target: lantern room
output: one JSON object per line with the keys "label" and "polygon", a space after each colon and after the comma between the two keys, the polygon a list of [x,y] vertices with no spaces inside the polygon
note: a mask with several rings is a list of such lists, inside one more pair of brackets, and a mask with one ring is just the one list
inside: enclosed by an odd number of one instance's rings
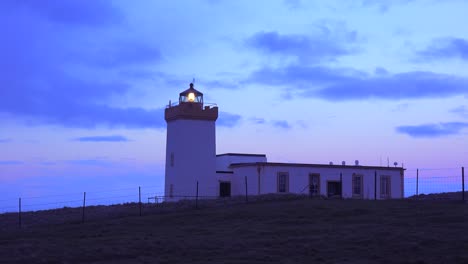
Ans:
{"label": "lantern room", "polygon": [[203,105],[203,93],[200,92],[195,89],[193,83],[190,83],[190,88],[184,91],[179,94],[179,103],[198,103]]}

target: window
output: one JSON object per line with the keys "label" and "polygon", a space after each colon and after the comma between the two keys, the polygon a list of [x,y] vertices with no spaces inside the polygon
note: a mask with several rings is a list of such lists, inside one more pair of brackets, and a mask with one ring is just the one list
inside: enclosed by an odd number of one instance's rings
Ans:
{"label": "window", "polygon": [[174,153],[172,152],[171,151],[170,162],[171,167],[175,166],[174,165]]}
{"label": "window", "polygon": [[391,196],[391,185],[390,176],[380,176],[380,197],[383,198],[390,198]]}
{"label": "window", "polygon": [[362,198],[362,183],[363,179],[362,175],[353,174],[352,179],[352,193],[353,197],[360,198]]}
{"label": "window", "polygon": [[279,174],[278,172],[277,185],[277,192],[284,193],[289,192],[289,177],[288,173],[280,172]]}

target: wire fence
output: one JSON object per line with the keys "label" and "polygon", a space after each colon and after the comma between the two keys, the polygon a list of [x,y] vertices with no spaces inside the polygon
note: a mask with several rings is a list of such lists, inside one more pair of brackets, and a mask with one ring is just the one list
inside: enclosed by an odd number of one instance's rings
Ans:
{"label": "wire fence", "polygon": [[422,198],[427,195],[433,194],[452,193],[457,193],[459,199],[465,200],[464,194],[465,187],[468,182],[464,174],[464,167],[459,168],[433,168],[411,169],[407,169],[405,173],[404,184],[404,197],[410,197],[414,196]]}
{"label": "wire fence", "polygon": [[[227,195],[226,197],[199,195],[197,182],[196,191],[190,195],[165,196],[161,186],[149,186],[103,190],[89,192],[47,195],[23,197],[16,199],[6,199],[0,200],[0,230],[4,230],[15,226],[21,228],[39,225],[48,225],[62,223],[82,223],[87,221],[128,216],[138,216],[169,212],[176,210],[197,209],[206,207],[227,206],[243,203],[262,201],[280,198],[293,199],[310,198],[307,192],[298,194],[266,195],[261,196],[248,194],[247,181],[246,177],[245,182],[245,194],[236,196]],[[420,169],[406,169],[404,183],[404,197],[414,199],[468,200],[465,196],[465,188],[467,181],[464,176],[464,167],[460,168]],[[447,173],[447,176],[441,176],[441,172]]]}

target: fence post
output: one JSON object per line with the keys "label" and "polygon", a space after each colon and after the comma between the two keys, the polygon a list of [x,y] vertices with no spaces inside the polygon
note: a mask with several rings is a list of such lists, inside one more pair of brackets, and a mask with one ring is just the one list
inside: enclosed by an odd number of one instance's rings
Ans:
{"label": "fence post", "polygon": [[418,196],[418,189],[419,175],[419,169],[417,169],[416,185],[416,196]]}
{"label": "fence post", "polygon": [[341,190],[340,191],[340,198],[343,199],[343,187],[342,176],[342,172],[340,172],[340,183],[341,187],[340,185]]}
{"label": "fence post", "polygon": [[142,214],[142,209],[141,194],[141,186],[139,186],[139,216],[143,215]]}
{"label": "fence post", "polygon": [[83,199],[82,215],[82,223],[86,222],[85,221],[85,210],[86,202],[85,204],[86,198],[86,192],[84,192]]}
{"label": "fence post", "polygon": [[374,200],[377,200],[377,173],[375,170],[374,177]]}
{"label": "fence post", "polygon": [[464,167],[462,167],[462,201],[465,201],[465,186],[464,181],[465,183],[464,176]]}
{"label": "fence post", "polygon": [[199,183],[197,180],[196,191],[196,209],[198,209],[198,202],[199,188]]}
{"label": "fence post", "polygon": [[247,204],[248,202],[248,189],[247,180],[247,176],[243,177],[245,178],[245,198]]}
{"label": "fence post", "polygon": [[22,217],[21,213],[22,215],[21,204],[21,198],[19,198],[19,228],[21,228],[22,224],[22,218],[20,217]]}

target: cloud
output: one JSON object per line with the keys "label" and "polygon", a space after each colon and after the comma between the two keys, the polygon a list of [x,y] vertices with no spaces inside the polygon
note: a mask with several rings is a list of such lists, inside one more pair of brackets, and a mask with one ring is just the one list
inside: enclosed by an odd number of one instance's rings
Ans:
{"label": "cloud", "polygon": [[248,83],[256,83],[270,85],[285,85],[304,86],[350,81],[361,76],[366,74],[352,69],[336,68],[330,68],[322,66],[313,66],[291,65],[279,68],[275,68],[265,67],[251,73],[249,77],[244,81]]}
{"label": "cloud", "polygon": [[74,160],[66,160],[65,162],[69,164],[83,166],[95,166],[106,167],[111,166],[114,164],[111,162],[106,160],[100,159],[78,159]]}
{"label": "cloud", "polygon": [[251,118],[249,119],[252,123],[257,124],[265,124],[266,122],[264,118],[259,118],[253,117],[255,118]]}
{"label": "cloud", "polygon": [[380,12],[384,13],[388,11],[391,7],[392,6],[397,4],[401,5],[402,4],[407,4],[416,0],[394,0],[390,1],[386,0],[363,0],[361,4],[362,6],[371,7],[376,7],[378,8]]}
{"label": "cloud", "polygon": [[43,0],[39,1],[31,0],[21,0],[17,1],[13,0],[6,0],[1,2],[5,7],[19,11],[18,9],[24,9],[49,21],[69,25],[77,25],[94,26],[114,24],[122,22],[123,16],[121,12],[111,4],[111,2],[103,0],[84,1],[78,0],[68,0],[64,1],[54,0]]}
{"label": "cloud", "polygon": [[235,89],[239,88],[239,84],[234,81],[230,81],[218,79],[216,80],[202,80],[199,82],[197,80],[197,83],[200,83],[205,87],[210,87],[210,89],[217,89],[221,88],[230,89]]}
{"label": "cloud", "polygon": [[24,162],[15,160],[0,160],[0,165],[20,165],[24,164]]}
{"label": "cloud", "polygon": [[39,162],[39,165],[46,166],[53,166],[58,164],[58,162],[50,161],[42,161],[44,162]]}
{"label": "cloud", "polygon": [[225,112],[219,112],[219,116],[217,121],[217,125],[227,127],[233,127],[238,124],[241,119],[241,116],[236,114],[233,114]]}
{"label": "cloud", "polygon": [[453,76],[428,72],[410,72],[406,73],[397,74],[386,77],[373,77],[362,79],[356,79],[341,83],[337,83],[329,86],[318,91],[317,95],[322,98],[335,101],[344,100],[354,100],[374,98],[381,99],[399,100],[404,99],[429,98],[436,98],[445,97],[468,93],[468,80]]}
{"label": "cloud", "polygon": [[12,142],[12,139],[8,138],[0,138],[0,143],[7,143]]}
{"label": "cloud", "polygon": [[[159,128],[164,126],[163,109],[146,109],[138,107],[116,107],[108,104],[111,98],[125,97],[133,88],[124,77],[114,73],[116,69],[123,71],[130,68],[134,71],[141,70],[150,63],[156,63],[163,59],[157,47],[145,39],[135,40],[134,36],[128,36],[116,30],[105,30],[122,19],[120,11],[113,7],[111,1],[57,1],[47,0],[43,1],[24,0],[20,1],[1,1],[0,6],[0,23],[12,26],[0,28],[0,34],[9,40],[0,42],[0,71],[9,74],[0,74],[0,82],[3,87],[0,91],[0,112],[33,125],[50,124],[68,127],[93,128],[100,126],[134,128]],[[93,27],[76,27],[76,25],[88,25]]]}
{"label": "cloud", "polygon": [[[91,102],[94,97],[104,99],[108,96],[103,96],[97,95],[98,92],[89,95],[80,101],[80,97],[84,97],[84,95],[80,95],[74,98],[69,97],[73,93],[73,89],[64,90],[58,89],[49,93],[36,94],[34,89],[29,93],[23,93],[26,91],[17,90],[6,92],[4,90],[0,91],[0,112],[2,112],[23,117],[31,125],[47,124],[81,128],[94,128],[98,126],[106,126],[112,128],[159,128],[164,127],[163,113],[163,109],[151,109],[149,110],[137,107],[129,108],[120,108],[112,107]],[[4,94],[9,94],[9,97],[3,98]],[[95,88],[99,89],[99,85]],[[13,101],[6,100],[8,98]]]}
{"label": "cloud", "polygon": [[408,103],[400,103],[394,106],[396,107],[391,110],[393,112],[403,112],[407,110],[410,106],[410,104]]}
{"label": "cloud", "polygon": [[290,129],[293,127],[285,120],[274,120],[273,122],[272,120],[272,125],[275,127],[283,129]]}
{"label": "cloud", "polygon": [[395,129],[399,133],[406,134],[412,137],[419,138],[427,138],[440,137],[460,134],[463,129],[468,127],[468,123],[462,122],[446,122],[448,123],[430,124],[426,124],[410,126],[400,126]]}
{"label": "cloud", "polygon": [[84,54],[80,54],[80,51],[76,51],[76,53],[70,56],[70,60],[78,64],[90,65],[98,67],[109,68],[137,65],[143,65],[162,61],[163,57],[159,49],[156,47],[148,43],[144,43],[136,41],[120,41],[115,43],[110,43],[109,46],[95,48],[91,48]]}
{"label": "cloud", "polygon": [[456,38],[450,37],[452,38],[441,38],[433,40],[431,44],[425,49],[417,53],[418,59],[423,60],[445,59],[449,59],[456,58],[464,60],[468,60],[468,40],[461,38]]}
{"label": "cloud", "polygon": [[74,141],[87,142],[127,142],[130,140],[129,139],[123,136],[119,135],[112,135],[110,136],[94,136],[80,137],[73,139]]}
{"label": "cloud", "polygon": [[304,129],[307,129],[309,126],[307,122],[303,120],[297,120],[296,123],[298,126]]}
{"label": "cloud", "polygon": [[301,0],[283,0],[284,5],[288,8],[291,9],[298,9],[302,7],[302,5]]}
{"label": "cloud", "polygon": [[460,116],[468,118],[468,109],[465,105],[461,106],[451,109],[450,112],[453,113],[460,115]]}
{"label": "cloud", "polygon": [[341,24],[340,26],[323,23],[314,28],[316,32],[311,35],[297,34],[281,34],[275,31],[266,31],[257,32],[245,40],[246,46],[254,49],[268,55],[277,55],[297,57],[300,60],[314,61],[321,60],[332,60],[338,56],[349,54],[353,52],[348,46],[357,41],[357,35],[356,31],[339,30],[338,28],[343,28]]}
{"label": "cloud", "polygon": [[371,99],[395,100],[425,98],[438,98],[468,94],[468,79],[456,76],[444,74],[439,74],[431,72],[407,72],[395,74],[388,73],[384,75],[371,75],[354,69],[344,68],[335,68],[316,66],[289,65],[281,68],[262,68],[252,73],[245,81],[247,83],[258,83],[268,85],[275,85],[286,86],[292,91],[294,91],[301,96],[319,98],[325,99],[331,101],[360,100]]}

